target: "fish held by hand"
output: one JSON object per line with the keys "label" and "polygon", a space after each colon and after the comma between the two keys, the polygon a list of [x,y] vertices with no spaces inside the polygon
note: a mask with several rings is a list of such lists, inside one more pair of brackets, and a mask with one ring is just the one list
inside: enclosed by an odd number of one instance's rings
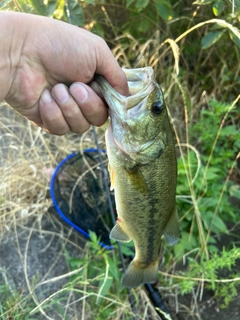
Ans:
{"label": "fish held by hand", "polygon": [[159,256],[162,235],[164,235],[167,242],[172,245],[178,241],[179,235],[179,226],[175,196],[176,190],[177,168],[174,139],[172,129],[160,87],[154,80],[154,73],[151,67],[136,69],[124,69],[128,81],[130,97],[123,96],[110,86],[108,82],[101,76],[96,76],[95,80],[99,86],[104,97],[109,107],[110,117],[110,124],[106,132],[106,144],[109,163],[109,168],[111,184],[111,189],[114,189],[118,219],[110,234],[110,238],[123,242],[133,240],[135,248],[135,256],[122,278],[122,285],[126,287],[137,287],[142,284],[155,282],[157,278]]}

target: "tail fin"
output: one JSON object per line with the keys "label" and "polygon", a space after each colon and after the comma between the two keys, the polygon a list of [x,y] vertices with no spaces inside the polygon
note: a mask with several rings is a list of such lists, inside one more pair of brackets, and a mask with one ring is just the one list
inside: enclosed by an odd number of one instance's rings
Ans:
{"label": "tail fin", "polygon": [[144,268],[145,267],[139,267],[137,261],[133,260],[128,267],[125,273],[122,278],[122,285],[125,287],[134,288],[140,286],[141,284],[148,283],[153,283],[155,282],[157,278],[158,266],[158,261],[155,261],[149,265]]}

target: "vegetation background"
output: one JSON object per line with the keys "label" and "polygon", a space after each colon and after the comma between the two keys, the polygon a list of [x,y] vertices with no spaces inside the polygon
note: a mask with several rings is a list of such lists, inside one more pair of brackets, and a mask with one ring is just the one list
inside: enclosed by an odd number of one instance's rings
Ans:
{"label": "vegetation background", "polygon": [[[239,319],[240,247],[239,229],[240,213],[240,49],[240,0],[218,0],[181,1],[165,0],[119,0],[115,1],[39,0],[1,0],[0,10],[12,10],[43,15],[75,24],[99,35],[106,40],[121,66],[131,68],[151,65],[163,90],[176,135],[178,159],[178,173],[177,203],[181,224],[181,240],[173,248],[164,246],[159,274],[159,288],[170,311],[172,319]],[[127,291],[120,286],[121,272],[117,250],[107,252],[98,247],[96,234],[91,233],[91,242],[86,243],[78,234],[64,225],[50,208],[52,204],[49,195],[49,181],[51,173],[58,163],[69,154],[87,147],[95,146],[91,132],[81,137],[71,134],[61,137],[49,136],[13,112],[3,102],[0,109],[0,153],[0,236],[1,240],[0,253],[0,318],[6,319],[132,319],[132,312],[129,305]],[[139,319],[159,319],[141,288],[133,291],[136,312]],[[101,144],[104,148],[103,130],[99,129],[98,133]],[[131,253],[131,248],[124,248],[125,255]]]}

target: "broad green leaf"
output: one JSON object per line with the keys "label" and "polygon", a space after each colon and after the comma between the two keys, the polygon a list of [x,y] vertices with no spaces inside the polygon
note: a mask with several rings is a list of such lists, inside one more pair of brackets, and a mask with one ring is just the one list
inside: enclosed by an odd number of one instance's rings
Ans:
{"label": "broad green leaf", "polygon": [[[70,16],[70,18],[68,22],[74,25],[81,26],[85,25],[84,24],[84,14],[83,9],[79,3],[77,1],[73,0],[72,1],[68,3],[68,7]],[[66,16],[67,16],[66,11],[66,5],[64,8]]]}
{"label": "broad green leaf", "polygon": [[213,215],[211,211],[208,211],[205,209],[214,207],[215,208],[218,202],[218,198],[214,197],[204,197],[199,200],[199,206],[203,212],[203,218],[209,220],[211,220]]}
{"label": "broad green leaf", "polygon": [[84,3],[88,4],[95,5],[95,0],[84,0]]}
{"label": "broad green leaf", "polygon": [[44,4],[42,0],[28,0],[28,1],[32,6],[35,10],[36,13],[40,15],[46,16],[47,14],[46,6]]}
{"label": "broad green leaf", "polygon": [[135,0],[126,0],[126,7],[128,8],[134,1]]}
{"label": "broad green leaf", "polygon": [[212,236],[209,236],[208,241],[209,244],[216,244],[217,240]]}
{"label": "broad green leaf", "polygon": [[129,256],[134,256],[134,251],[132,250],[133,248],[133,241],[132,241],[128,243],[121,243],[121,249],[124,255]]}
{"label": "broad green leaf", "polygon": [[90,230],[89,229],[88,233],[91,241],[95,243],[99,242],[98,241],[98,239],[96,233]]}
{"label": "broad green leaf", "polygon": [[229,34],[232,41],[240,48],[240,37],[237,37],[236,34],[235,34],[231,31],[229,29]]}
{"label": "broad green leaf", "polygon": [[138,25],[138,30],[143,33],[144,33],[149,30],[150,26],[151,26],[151,22],[149,20],[143,19],[142,19]]}
{"label": "broad green leaf", "polygon": [[135,5],[137,9],[142,9],[146,7],[148,5],[149,1],[150,0],[139,0],[135,3],[137,4]]}
{"label": "broad green leaf", "polygon": [[116,281],[119,281],[119,268],[116,262],[111,259],[108,260],[108,261],[110,269],[110,273]]}
{"label": "broad green leaf", "polygon": [[219,16],[217,15],[221,14],[223,7],[223,0],[218,0],[214,2],[213,6],[212,10],[213,8],[213,12],[215,16]]}
{"label": "broad green leaf", "polygon": [[240,10],[240,1],[235,1],[234,5],[237,11]]}
{"label": "broad green leaf", "polygon": [[210,47],[219,40],[225,31],[226,30],[221,30],[219,31],[212,31],[206,34],[202,40],[201,43],[202,49],[206,49]]}
{"label": "broad green leaf", "polygon": [[232,185],[229,189],[229,192],[230,196],[240,199],[240,186],[236,185]]}
{"label": "broad green leaf", "polygon": [[155,6],[157,11],[158,16],[159,16],[165,20],[168,21],[166,20],[171,20],[172,18],[172,8],[170,4],[155,2]]}
{"label": "broad green leaf", "polygon": [[225,136],[238,135],[239,133],[239,132],[235,126],[233,125],[229,125],[223,128],[222,129],[220,132],[220,136]]}
{"label": "broad green leaf", "polygon": [[215,253],[219,252],[219,248],[214,245],[208,245],[208,249],[211,253],[215,252]]}
{"label": "broad green leaf", "polygon": [[227,231],[227,228],[223,220],[217,215],[214,216],[212,213],[213,212],[208,211],[210,212],[205,212],[203,219],[204,224],[207,230],[209,231],[209,230],[217,234],[222,233]]}
{"label": "broad green leaf", "polygon": [[210,171],[209,169],[206,174],[206,179],[209,180],[213,180],[218,177],[218,174],[215,173]]}
{"label": "broad green leaf", "polygon": [[[47,16],[52,17],[53,17],[55,11],[58,7],[58,12],[59,10],[59,3],[62,1],[63,1],[65,0],[61,0],[59,1],[53,1],[49,2],[46,9],[47,11]],[[64,14],[64,8],[63,6],[62,11],[61,18]]]}
{"label": "broad green leaf", "polygon": [[211,227],[211,230],[216,233],[222,233],[227,232],[227,228],[224,222],[220,217],[216,215],[214,218],[213,223]]}
{"label": "broad green leaf", "polygon": [[78,258],[69,258],[68,261],[73,271],[74,270],[78,268],[80,268],[80,266],[82,266],[84,262],[82,262],[84,261]]}

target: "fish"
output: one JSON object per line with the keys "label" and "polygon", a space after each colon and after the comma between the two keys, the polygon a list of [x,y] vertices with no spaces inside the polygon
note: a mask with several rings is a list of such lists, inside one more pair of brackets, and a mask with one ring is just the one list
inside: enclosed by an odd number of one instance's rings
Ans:
{"label": "fish", "polygon": [[109,162],[108,167],[110,176],[111,188],[114,192],[117,214],[117,221],[110,233],[110,238],[122,242],[133,241],[135,249],[135,256],[122,277],[121,283],[124,287],[135,288],[145,283],[156,283],[159,264],[161,241],[163,234],[168,244],[173,245],[179,240],[179,224],[176,201],[177,162],[176,158],[174,137],[162,91],[158,83],[154,81],[154,70],[150,67],[131,69],[123,69],[127,78],[130,95],[125,97],[119,93],[108,83],[104,77],[97,75],[95,80],[109,108],[110,122],[105,134],[106,148]]}

